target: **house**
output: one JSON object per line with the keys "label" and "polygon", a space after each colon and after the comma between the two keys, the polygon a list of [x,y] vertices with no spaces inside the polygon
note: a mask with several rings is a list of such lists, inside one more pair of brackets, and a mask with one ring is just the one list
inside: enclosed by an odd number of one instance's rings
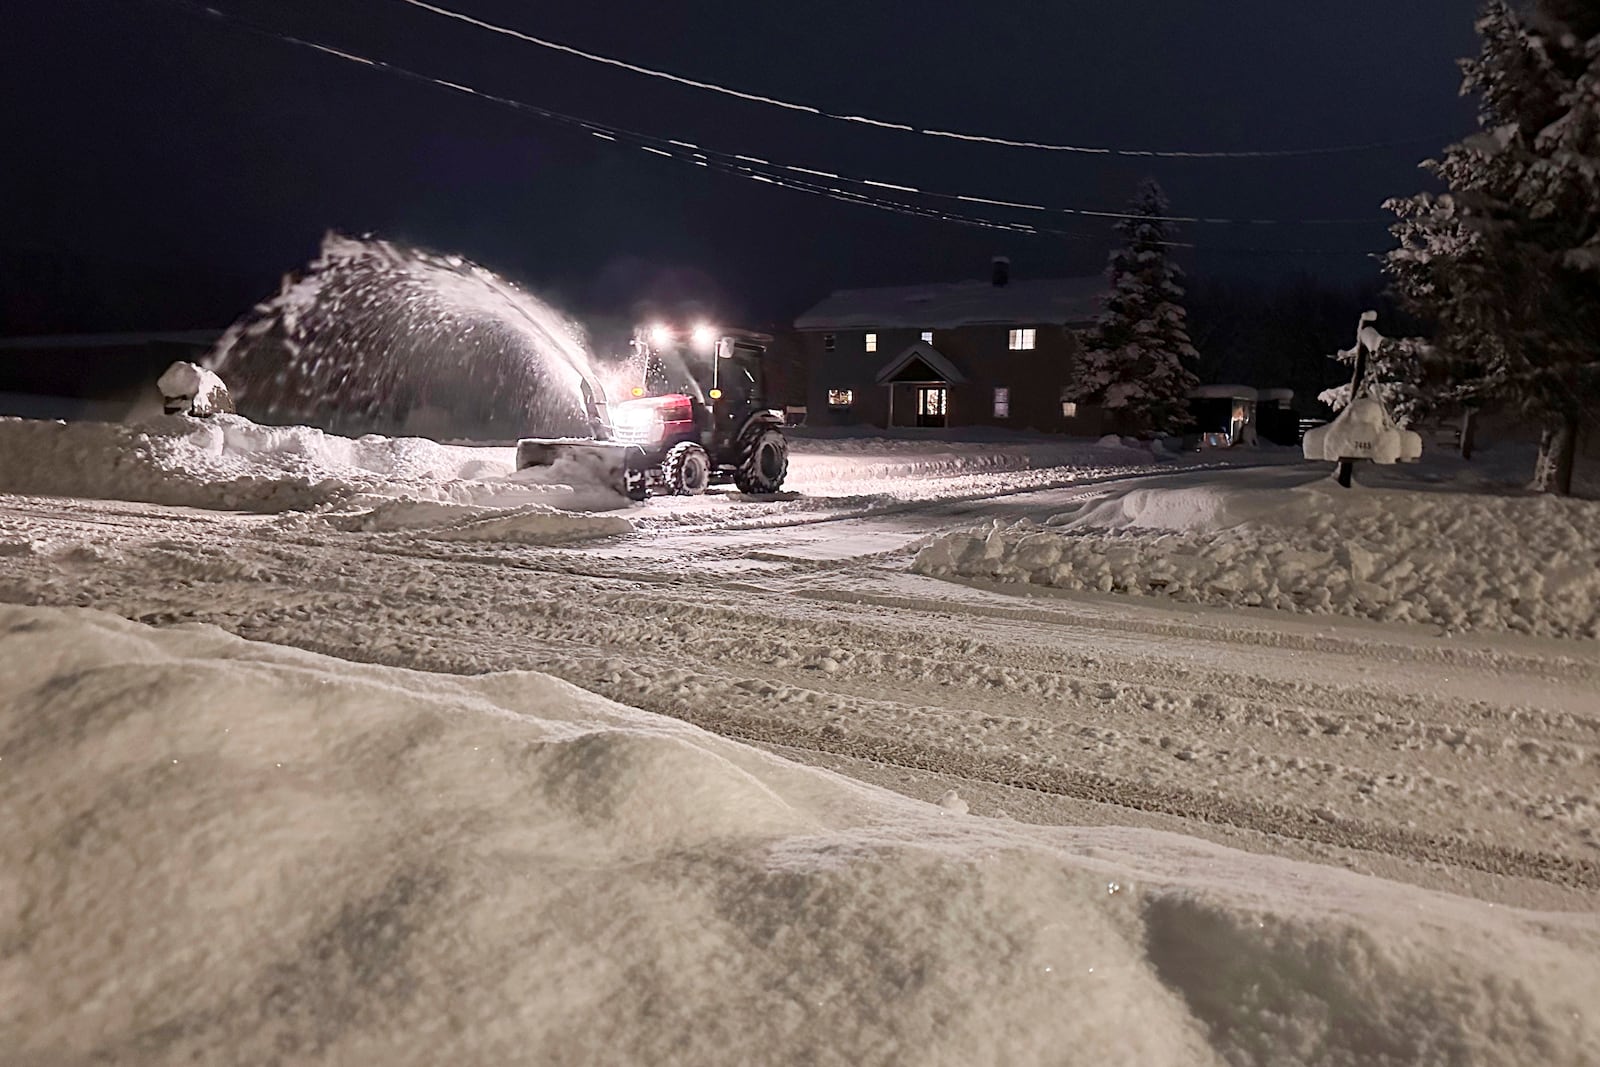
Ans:
{"label": "house", "polygon": [[812,426],[945,427],[995,426],[1083,434],[1099,433],[1100,412],[1078,409],[1066,392],[1080,348],[1079,333],[1098,316],[1106,286],[1102,277],[1012,280],[1008,259],[995,258],[988,280],[837,291],[797,318],[795,328],[807,373],[807,423]]}

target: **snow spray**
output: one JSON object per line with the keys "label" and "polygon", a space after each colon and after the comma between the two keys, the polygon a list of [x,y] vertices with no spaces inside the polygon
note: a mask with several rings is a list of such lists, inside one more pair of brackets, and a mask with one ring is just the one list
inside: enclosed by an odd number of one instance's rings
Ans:
{"label": "snow spray", "polygon": [[492,272],[458,256],[440,255],[385,241],[328,234],[317,257],[302,271],[286,277],[278,293],[251,310],[224,334],[205,362],[230,385],[241,413],[259,421],[305,423],[340,432],[400,432],[493,439],[581,433],[586,425],[579,384],[591,367],[582,329],[550,306]]}

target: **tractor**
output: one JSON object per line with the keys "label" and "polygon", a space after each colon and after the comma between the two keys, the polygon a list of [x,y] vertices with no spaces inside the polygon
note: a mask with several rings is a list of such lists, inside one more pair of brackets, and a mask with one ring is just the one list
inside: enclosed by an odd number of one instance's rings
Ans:
{"label": "tractor", "polygon": [[593,439],[522,439],[517,447],[517,469],[551,466],[566,456],[601,465],[631,499],[643,500],[653,492],[692,496],[704,493],[711,484],[732,482],[742,494],[765,495],[779,492],[787,472],[788,452],[781,413],[765,406],[761,359],[771,338],[764,334],[699,326],[687,332],[660,325],[636,333],[621,396],[613,402],[600,382],[587,373],[579,384]]}

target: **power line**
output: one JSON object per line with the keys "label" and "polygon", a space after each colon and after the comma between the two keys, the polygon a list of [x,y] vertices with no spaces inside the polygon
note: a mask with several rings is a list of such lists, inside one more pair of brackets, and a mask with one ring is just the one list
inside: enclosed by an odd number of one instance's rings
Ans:
{"label": "power line", "polygon": [[[658,136],[581,118],[494,94],[272,30],[188,0],[168,0],[195,11],[232,22],[251,31],[408,78],[476,96],[553,121],[578,126],[608,140],[650,143],[657,147],[649,150],[666,157],[680,150],[764,168],[769,177],[776,172],[828,179],[850,185],[901,192],[966,204],[994,206],[1013,210],[1061,214],[1099,220],[1146,220],[1171,223],[1238,226],[1341,225],[1376,225],[1383,220],[1373,217],[1339,218],[1280,218],[1155,215],[1060,206],[929,189],[806,166],[704,147],[686,140]],[[901,201],[885,200],[892,205]]]}
{"label": "power line", "polygon": [[[923,191],[913,187],[837,174],[829,171],[772,162],[761,158],[702,147],[692,142],[661,137],[574,116],[437,77],[259,25],[190,0],[160,0],[191,13],[226,23],[244,32],[299,47],[396,76],[464,94],[589,133],[596,138],[636,147],[648,153],[723,173],[842,202],[918,217],[1032,236],[1055,236],[1078,240],[1102,240],[1104,236],[942,210],[814,181],[799,174],[864,186],[904,191],[931,197],[1093,217],[1181,221],[1286,224],[1292,220],[1238,220],[1148,216],[1059,208],[956,194]],[[1279,254],[1274,249],[1225,249],[1205,245],[1212,250],[1244,253]],[[1190,242],[1162,242],[1172,248],[1197,248]],[[1300,220],[1309,222],[1372,221],[1376,220]],[[1370,254],[1352,250],[1324,254]]]}
{"label": "power line", "polygon": [[1326,156],[1442,142],[1440,138],[1413,138],[1298,149],[1231,151],[1196,151],[1117,148],[1057,143],[922,127],[900,122],[834,112],[815,105],[799,103],[687,77],[581,49],[487,21],[421,0],[400,0],[416,8],[533,45],[600,64],[745,101],[829,119],[931,137],[1025,149],[1103,156],[1184,159],[1264,159]]}

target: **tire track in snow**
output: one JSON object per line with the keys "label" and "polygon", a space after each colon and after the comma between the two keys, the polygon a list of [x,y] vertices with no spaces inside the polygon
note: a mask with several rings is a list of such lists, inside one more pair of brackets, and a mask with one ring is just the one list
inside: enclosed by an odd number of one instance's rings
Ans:
{"label": "tire track in snow", "polygon": [[[826,724],[819,726],[777,717],[742,714],[729,710],[727,701],[685,700],[662,691],[639,690],[595,680],[595,666],[609,662],[605,657],[581,657],[562,663],[545,664],[539,669],[619,702],[685,721],[708,731],[742,741],[859,760],[894,769],[918,771],[971,782],[1023,790],[1253,832],[1271,838],[1289,838],[1303,843],[1388,855],[1404,861],[1441,864],[1498,876],[1528,878],[1573,889],[1600,890],[1600,864],[1582,858],[1474,841],[1445,833],[1408,830],[1275,802],[1254,802],[1164,783],[1144,782],[1077,768],[1032,765],[1025,759],[928,745],[878,734],[863,739]],[[333,642],[304,639],[291,642],[312,652],[393,666],[394,657]],[[719,680],[680,670],[683,678],[668,681]],[[739,682],[717,688],[737,692]]]}

